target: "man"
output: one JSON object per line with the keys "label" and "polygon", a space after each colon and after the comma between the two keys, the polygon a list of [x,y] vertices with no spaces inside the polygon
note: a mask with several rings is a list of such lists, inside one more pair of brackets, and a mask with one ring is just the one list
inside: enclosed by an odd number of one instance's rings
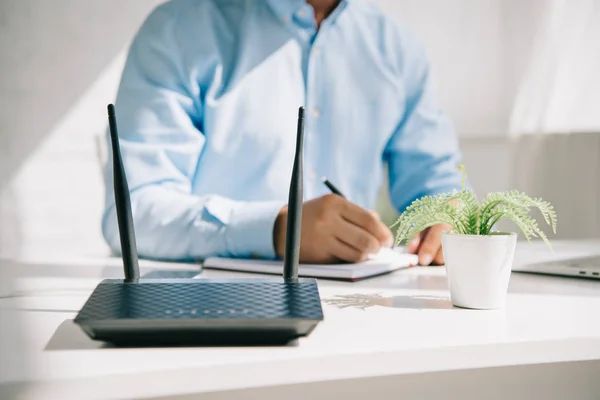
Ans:
{"label": "man", "polygon": [[[393,235],[372,210],[382,178],[382,163],[388,163],[391,203],[400,211],[420,196],[459,189],[461,179],[456,168],[460,157],[454,130],[437,103],[425,51],[408,31],[392,22],[366,0],[175,0],[159,6],[147,19],[132,43],[116,102],[123,158],[128,175],[139,254],[147,257],[178,260],[220,256],[273,258],[284,254],[286,207],[295,144],[297,109],[303,104],[306,108],[304,160],[305,178],[300,260],[304,262],[358,261],[393,242]],[[449,226],[434,226],[414,240],[408,250],[419,255],[420,264],[443,263],[439,234]],[[107,196],[102,230],[107,243],[118,252],[119,244],[109,160],[106,176]],[[327,176],[349,200],[329,193],[320,176]]]}

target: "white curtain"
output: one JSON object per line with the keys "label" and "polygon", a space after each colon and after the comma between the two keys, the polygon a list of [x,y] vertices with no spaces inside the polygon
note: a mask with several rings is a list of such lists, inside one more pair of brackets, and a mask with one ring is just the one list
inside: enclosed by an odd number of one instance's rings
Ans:
{"label": "white curtain", "polygon": [[600,131],[600,0],[548,0],[540,3],[540,11],[543,15],[525,73],[520,83],[510,121],[510,131],[513,136],[530,133],[548,133]]}

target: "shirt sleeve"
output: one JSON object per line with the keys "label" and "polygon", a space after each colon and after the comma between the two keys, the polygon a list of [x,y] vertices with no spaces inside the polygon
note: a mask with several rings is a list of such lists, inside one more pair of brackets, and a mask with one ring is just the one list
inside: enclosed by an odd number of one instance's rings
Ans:
{"label": "shirt sleeve", "polygon": [[388,166],[390,198],[394,207],[401,212],[415,200],[423,196],[437,194],[454,190],[460,190],[462,177],[457,168],[462,158],[456,134],[453,125],[438,103],[429,64],[424,49],[414,41],[409,41],[403,51],[404,61],[403,70],[403,82],[405,86],[405,110],[404,115],[387,145],[383,156]]}
{"label": "shirt sleeve", "polygon": [[[198,82],[199,71],[186,64],[186,57],[178,46],[178,36],[187,34],[178,30],[176,10],[172,10],[168,4],[157,8],[144,23],[131,45],[115,103],[123,161],[129,185],[138,252],[143,257],[176,260],[200,259],[212,256],[256,257],[275,258],[272,231],[277,214],[284,205],[279,202],[243,202],[208,193],[204,195],[192,194],[192,183],[205,140],[201,125],[202,118],[201,89]],[[103,237],[114,252],[121,253],[113,189],[112,157],[109,157],[105,170],[106,199],[102,225]]]}

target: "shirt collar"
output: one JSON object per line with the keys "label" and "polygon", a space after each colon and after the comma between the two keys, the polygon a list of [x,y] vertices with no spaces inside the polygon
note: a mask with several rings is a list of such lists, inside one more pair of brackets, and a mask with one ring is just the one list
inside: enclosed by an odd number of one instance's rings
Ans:
{"label": "shirt collar", "polygon": [[[296,13],[303,7],[310,7],[305,0],[267,0],[267,1],[276,14],[278,18],[285,22],[291,21],[295,13]],[[340,3],[332,13],[328,16],[327,20],[329,20],[333,23],[352,0],[341,0]]]}

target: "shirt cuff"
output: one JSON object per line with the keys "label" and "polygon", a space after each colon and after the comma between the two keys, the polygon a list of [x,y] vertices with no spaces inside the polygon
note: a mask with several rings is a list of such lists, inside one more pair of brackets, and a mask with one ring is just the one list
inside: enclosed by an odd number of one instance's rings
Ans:
{"label": "shirt cuff", "polygon": [[240,257],[249,257],[275,259],[276,255],[273,240],[273,229],[275,221],[279,212],[287,204],[284,202],[250,202],[243,203],[236,207],[231,214],[226,234],[226,244],[233,256]]}

